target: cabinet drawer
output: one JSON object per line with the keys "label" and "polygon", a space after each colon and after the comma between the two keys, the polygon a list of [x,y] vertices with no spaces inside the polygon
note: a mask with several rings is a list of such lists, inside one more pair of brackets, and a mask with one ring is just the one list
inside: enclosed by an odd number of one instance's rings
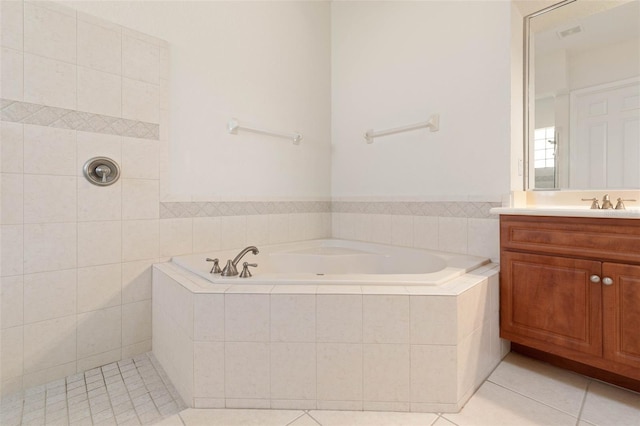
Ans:
{"label": "cabinet drawer", "polygon": [[640,264],[640,220],[599,218],[556,217],[534,216],[516,216],[502,215],[501,220],[501,228],[500,232],[501,246],[503,250],[536,252],[600,260],[621,261],[628,263]]}

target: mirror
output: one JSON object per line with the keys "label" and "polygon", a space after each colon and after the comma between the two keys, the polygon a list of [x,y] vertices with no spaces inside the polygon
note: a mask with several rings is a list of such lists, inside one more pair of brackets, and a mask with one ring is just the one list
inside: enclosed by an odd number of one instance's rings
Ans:
{"label": "mirror", "polygon": [[525,189],[535,190],[566,189],[640,189],[640,0],[615,1],[567,0],[525,17]]}

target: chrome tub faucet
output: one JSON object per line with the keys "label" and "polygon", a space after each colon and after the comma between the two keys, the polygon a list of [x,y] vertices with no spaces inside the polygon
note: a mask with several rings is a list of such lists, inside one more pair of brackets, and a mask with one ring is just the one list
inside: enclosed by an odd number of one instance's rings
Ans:
{"label": "chrome tub faucet", "polygon": [[245,248],[232,260],[228,260],[226,265],[221,272],[221,276],[225,276],[225,277],[238,275],[237,265],[240,261],[247,253],[251,252],[255,255],[259,254],[259,250],[254,246],[250,246]]}

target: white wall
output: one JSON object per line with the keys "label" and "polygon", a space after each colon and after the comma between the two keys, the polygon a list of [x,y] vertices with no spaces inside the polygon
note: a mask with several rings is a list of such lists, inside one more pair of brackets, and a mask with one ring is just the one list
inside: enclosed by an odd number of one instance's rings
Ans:
{"label": "white wall", "polygon": [[[510,188],[510,82],[511,4],[507,2],[333,2],[332,7],[332,196],[337,197],[378,196],[422,196],[466,199],[507,194]],[[440,113],[440,132],[433,133],[423,130],[378,139],[371,145],[366,144],[362,136],[367,129],[384,129],[424,121],[433,113]]]}
{"label": "white wall", "polygon": [[[170,193],[182,199],[238,199],[264,197],[328,197],[330,189],[330,11],[328,2],[165,2],[69,2],[77,9],[167,40],[171,47],[170,104]],[[232,136],[226,132],[227,121],[233,117],[274,130],[303,132],[304,139],[298,147],[285,140],[247,133]]]}

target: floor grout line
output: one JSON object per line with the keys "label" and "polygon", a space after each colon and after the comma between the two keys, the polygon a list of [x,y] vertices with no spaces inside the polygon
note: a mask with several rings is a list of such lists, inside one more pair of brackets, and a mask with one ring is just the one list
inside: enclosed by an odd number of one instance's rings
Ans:
{"label": "floor grout line", "polygon": [[585,388],[583,397],[577,419],[576,426],[578,426],[579,425],[581,420],[584,407],[586,403],[586,401],[590,386],[593,381],[589,380]]}
{"label": "floor grout line", "polygon": [[537,403],[545,406],[550,408],[554,410],[568,415],[577,419],[579,415],[577,416],[573,414],[567,412],[559,408],[555,407],[531,397],[516,390],[510,388],[498,383],[492,381],[487,378],[483,384],[483,385],[488,382],[504,389],[511,392],[521,396]]}

